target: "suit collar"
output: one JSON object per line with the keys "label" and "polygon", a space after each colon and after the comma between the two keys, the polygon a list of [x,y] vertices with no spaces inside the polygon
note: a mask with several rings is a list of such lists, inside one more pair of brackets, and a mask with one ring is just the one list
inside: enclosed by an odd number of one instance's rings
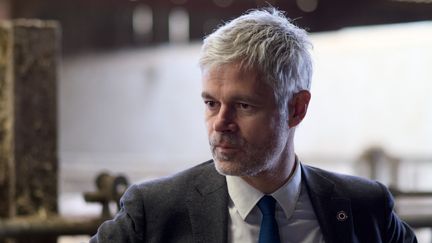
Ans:
{"label": "suit collar", "polygon": [[228,210],[228,195],[225,177],[219,174],[214,167],[214,164],[211,162],[206,164],[202,171],[196,178],[192,187],[187,196],[187,203],[189,214],[191,221],[192,231],[194,238],[194,242],[210,243],[211,242],[227,242]]}
{"label": "suit collar", "polygon": [[355,242],[353,228],[353,217],[351,211],[351,204],[350,199],[342,196],[337,191],[337,185],[325,176],[322,170],[308,166],[302,165],[302,170],[304,181],[307,187],[309,196],[314,209],[326,242]]}

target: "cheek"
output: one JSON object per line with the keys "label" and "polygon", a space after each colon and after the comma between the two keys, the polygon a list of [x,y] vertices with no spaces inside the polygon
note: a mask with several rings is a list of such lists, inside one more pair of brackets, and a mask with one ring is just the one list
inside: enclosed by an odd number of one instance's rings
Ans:
{"label": "cheek", "polygon": [[268,139],[269,134],[274,127],[270,123],[268,119],[254,119],[256,120],[246,121],[239,124],[240,129],[239,129],[241,134],[248,140],[253,143],[254,142],[258,142],[266,140],[267,137]]}
{"label": "cheek", "polygon": [[252,142],[254,141],[258,143],[266,142],[273,139],[278,132],[281,132],[279,120],[274,116],[269,115],[267,116],[263,116],[249,121],[245,121],[241,126],[242,133],[246,138]]}
{"label": "cheek", "polygon": [[205,120],[204,120],[206,128],[208,132],[209,135],[210,133],[213,129],[213,119],[209,118],[210,117],[205,117]]}

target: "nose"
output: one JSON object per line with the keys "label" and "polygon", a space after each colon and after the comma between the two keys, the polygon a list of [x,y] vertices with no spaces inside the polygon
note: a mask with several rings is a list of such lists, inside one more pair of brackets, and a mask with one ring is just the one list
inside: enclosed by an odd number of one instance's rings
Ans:
{"label": "nose", "polygon": [[226,106],[221,106],[221,107],[215,118],[213,125],[214,130],[218,132],[225,133],[232,133],[237,131],[238,127],[235,121],[235,110],[230,108]]}

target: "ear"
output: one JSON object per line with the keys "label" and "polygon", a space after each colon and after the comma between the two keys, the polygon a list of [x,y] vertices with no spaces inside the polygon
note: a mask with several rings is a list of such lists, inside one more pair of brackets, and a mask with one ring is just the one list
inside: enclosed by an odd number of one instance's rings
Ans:
{"label": "ear", "polygon": [[310,92],[306,90],[303,90],[299,92],[295,94],[294,94],[289,103],[289,118],[288,122],[289,128],[295,127],[296,126],[302,121],[305,116],[307,112],[308,105],[311,98],[311,96]]}

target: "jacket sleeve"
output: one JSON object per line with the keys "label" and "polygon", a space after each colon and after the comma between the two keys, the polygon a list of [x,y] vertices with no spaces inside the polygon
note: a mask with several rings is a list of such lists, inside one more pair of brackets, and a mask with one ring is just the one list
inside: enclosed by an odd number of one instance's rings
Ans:
{"label": "jacket sleeve", "polygon": [[400,219],[394,211],[394,201],[392,196],[388,189],[382,184],[378,183],[381,187],[384,193],[385,197],[385,215],[386,223],[383,230],[385,235],[386,242],[393,243],[417,243],[416,237],[413,231],[404,221]]}
{"label": "jacket sleeve", "polygon": [[112,220],[105,221],[99,228],[96,234],[91,238],[90,243],[115,243],[122,242],[133,243],[144,242],[145,224],[144,220],[145,216],[144,208],[141,193],[134,184],[124,194],[120,201],[121,209]]}

